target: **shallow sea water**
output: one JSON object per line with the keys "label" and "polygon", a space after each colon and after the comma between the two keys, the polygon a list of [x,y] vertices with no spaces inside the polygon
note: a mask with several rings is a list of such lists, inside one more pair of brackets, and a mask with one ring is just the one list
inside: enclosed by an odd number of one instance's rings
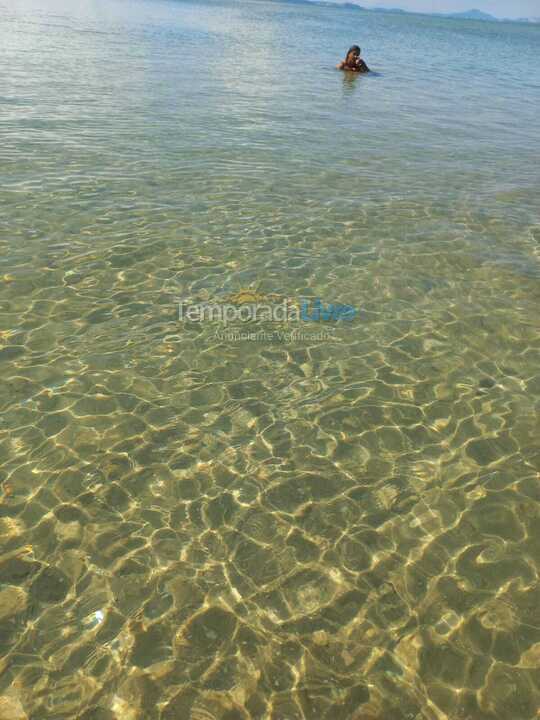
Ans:
{"label": "shallow sea water", "polygon": [[[109,720],[530,720],[540,704],[540,458],[538,414],[540,391],[540,27],[455,21],[273,2],[182,2],[93,0],[82,7],[58,0],[0,0],[0,655],[0,712],[10,718]],[[353,305],[359,311],[354,321],[232,324],[179,321],[177,301],[220,302],[245,290],[272,297]],[[360,43],[374,75],[349,79],[333,67],[352,42]]]}

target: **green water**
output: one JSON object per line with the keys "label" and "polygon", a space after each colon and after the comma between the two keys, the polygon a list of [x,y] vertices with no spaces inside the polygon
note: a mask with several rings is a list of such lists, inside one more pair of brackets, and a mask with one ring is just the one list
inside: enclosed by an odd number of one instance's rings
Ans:
{"label": "green water", "polygon": [[[540,453],[539,439],[540,353],[540,27],[402,16],[275,2],[88,1],[0,0],[0,701],[0,717],[39,720],[533,720],[540,702]],[[354,306],[354,320],[234,323],[179,321],[178,302],[221,303],[247,289],[258,297]],[[348,78],[334,70],[335,63],[357,41],[374,75]]]}

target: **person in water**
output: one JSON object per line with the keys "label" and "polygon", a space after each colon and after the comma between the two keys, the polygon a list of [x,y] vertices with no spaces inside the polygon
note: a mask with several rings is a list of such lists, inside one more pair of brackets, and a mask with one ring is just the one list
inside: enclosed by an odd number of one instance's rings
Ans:
{"label": "person in water", "polygon": [[337,69],[350,71],[354,72],[365,73],[369,72],[369,68],[365,62],[360,56],[361,52],[360,46],[354,45],[348,50],[345,60],[340,63],[337,67]]}

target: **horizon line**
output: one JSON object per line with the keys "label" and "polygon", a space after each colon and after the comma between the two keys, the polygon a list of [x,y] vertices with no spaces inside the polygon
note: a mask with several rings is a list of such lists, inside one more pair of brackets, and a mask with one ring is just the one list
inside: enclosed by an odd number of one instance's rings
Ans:
{"label": "horizon line", "polygon": [[[441,12],[422,10],[414,10],[396,6],[387,7],[380,5],[366,6],[361,3],[354,0],[292,0],[292,2],[308,2],[314,4],[341,6],[340,5],[356,6],[358,9],[373,12],[392,12],[451,18],[460,16],[464,19],[475,19],[481,21],[516,22],[524,24],[536,24],[540,23],[540,16],[521,16],[511,17],[494,15],[478,8],[472,8],[462,11],[457,11]],[[462,17],[472,12],[482,13],[485,17],[483,18],[470,18]]]}

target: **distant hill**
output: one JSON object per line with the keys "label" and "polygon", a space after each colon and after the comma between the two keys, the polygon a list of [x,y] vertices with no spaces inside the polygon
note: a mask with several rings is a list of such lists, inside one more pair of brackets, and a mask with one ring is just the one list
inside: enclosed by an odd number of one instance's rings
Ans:
{"label": "distant hill", "polygon": [[468,19],[488,21],[497,21],[497,18],[489,14],[484,12],[477,9],[473,9],[463,12],[449,13],[444,16],[459,19]]}
{"label": "distant hill", "polygon": [[[299,4],[310,3],[326,6],[337,6],[344,9],[357,10],[379,13],[396,14],[419,14],[412,11],[408,11],[401,8],[373,7],[364,7],[355,2],[335,0],[285,0],[286,2]],[[510,22],[529,23],[540,24],[540,17],[535,17],[511,19],[500,19],[477,9],[472,9],[468,11],[452,13],[420,13],[442,18],[473,20],[477,20],[493,22],[498,22],[505,21]]]}
{"label": "distant hill", "polygon": [[[367,9],[355,3],[347,2],[343,2],[345,3],[340,3],[340,6],[345,8],[357,10],[365,10]],[[331,4],[328,2],[324,3],[327,4]]]}
{"label": "distant hill", "polygon": [[399,14],[409,14],[408,12],[400,8],[393,8],[377,7],[373,7],[368,9],[374,12],[386,13]]}
{"label": "distant hill", "polygon": [[375,12],[394,13],[407,14],[407,10],[406,12],[405,10],[398,8],[372,7],[374,8],[369,8],[370,10]]}

